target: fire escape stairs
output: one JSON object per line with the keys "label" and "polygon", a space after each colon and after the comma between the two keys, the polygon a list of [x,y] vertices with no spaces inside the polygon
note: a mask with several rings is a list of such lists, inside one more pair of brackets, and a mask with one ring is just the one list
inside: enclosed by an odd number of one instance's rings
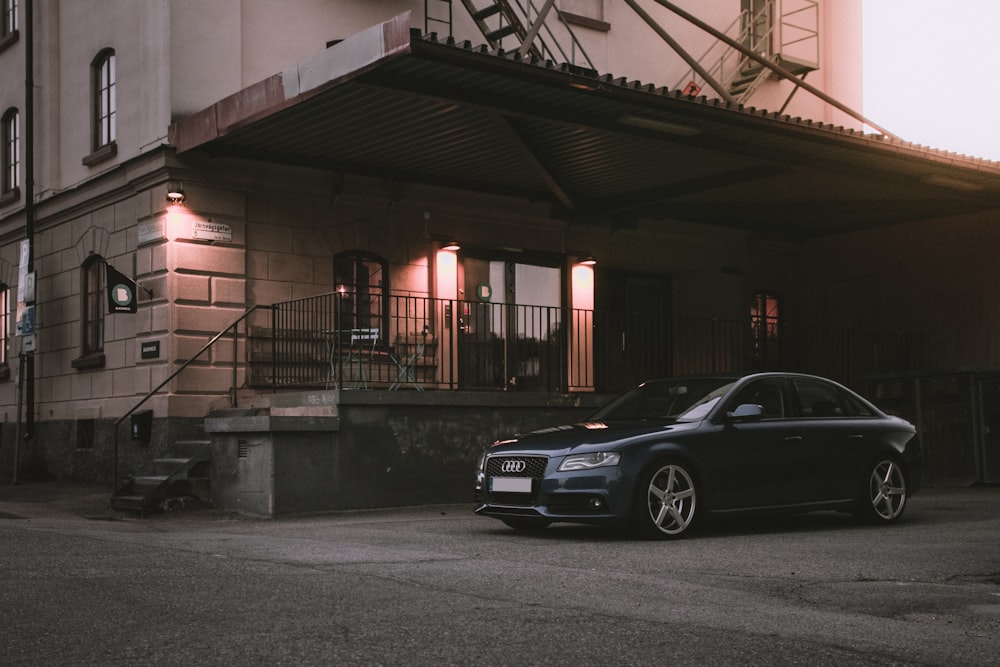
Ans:
{"label": "fire escape stairs", "polygon": [[206,440],[189,440],[173,442],[168,454],[154,460],[151,474],[133,475],[113,493],[110,504],[112,509],[124,511],[136,512],[143,516],[148,512],[158,510],[169,511],[190,503],[201,505],[208,504],[210,500],[210,442]]}
{"label": "fire escape stairs", "polygon": [[769,69],[751,60],[748,60],[741,66],[736,74],[728,83],[728,91],[738,104],[743,104],[749,100],[771,73]]}
{"label": "fire escape stairs", "polygon": [[[504,38],[516,35],[519,46],[523,46],[528,37],[530,26],[526,27],[509,1],[505,0],[482,5],[472,0],[461,0],[463,4],[489,44],[494,48],[500,48]],[[533,43],[527,46],[527,54],[539,60],[543,59],[543,55],[540,49]]]}

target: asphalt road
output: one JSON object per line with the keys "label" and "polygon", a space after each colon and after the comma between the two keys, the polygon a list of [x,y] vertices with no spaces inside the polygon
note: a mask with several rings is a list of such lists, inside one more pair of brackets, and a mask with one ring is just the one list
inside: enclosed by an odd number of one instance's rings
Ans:
{"label": "asphalt road", "polygon": [[600,528],[556,525],[539,534],[519,535],[494,520],[473,516],[471,505],[360,512],[263,521],[203,509],[137,519],[109,512],[106,493],[83,488],[0,487],[0,665],[633,665],[997,665],[1000,660],[1000,488],[931,490],[913,498],[902,523],[888,529],[860,526],[844,515],[826,514],[720,522],[677,542],[643,542]]}

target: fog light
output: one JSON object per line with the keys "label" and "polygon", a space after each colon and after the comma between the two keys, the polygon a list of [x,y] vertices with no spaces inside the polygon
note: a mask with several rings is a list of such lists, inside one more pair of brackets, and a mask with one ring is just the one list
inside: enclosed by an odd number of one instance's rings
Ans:
{"label": "fog light", "polygon": [[588,500],[588,506],[590,510],[594,511],[598,511],[603,509],[604,505],[603,500],[599,497],[593,497]]}

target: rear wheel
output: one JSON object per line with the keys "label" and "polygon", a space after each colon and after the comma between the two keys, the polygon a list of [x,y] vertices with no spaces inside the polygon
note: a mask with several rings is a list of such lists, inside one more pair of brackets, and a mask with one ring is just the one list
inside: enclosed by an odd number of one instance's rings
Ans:
{"label": "rear wheel", "polygon": [[503,523],[512,528],[519,531],[536,531],[544,529],[550,525],[551,521],[542,518],[526,517],[509,517],[500,519]]}
{"label": "rear wheel", "polygon": [[658,463],[649,469],[640,477],[632,520],[634,529],[640,536],[655,539],[669,539],[676,538],[690,531],[697,517],[697,502],[698,490],[692,474],[686,466],[680,463],[667,461]]}
{"label": "rear wheel", "polygon": [[905,472],[900,464],[894,458],[881,458],[868,468],[869,473],[866,477],[858,513],[860,518],[870,523],[879,524],[891,523],[899,519],[905,508],[907,497],[907,484]]}

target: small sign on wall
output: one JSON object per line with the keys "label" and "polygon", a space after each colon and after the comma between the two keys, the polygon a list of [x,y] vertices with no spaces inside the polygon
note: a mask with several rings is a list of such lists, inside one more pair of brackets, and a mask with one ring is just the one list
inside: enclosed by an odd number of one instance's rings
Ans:
{"label": "small sign on wall", "polygon": [[160,354],[160,341],[146,341],[141,343],[141,359],[152,359],[159,358]]}
{"label": "small sign on wall", "polygon": [[178,226],[177,237],[191,240],[225,242],[231,242],[233,235],[231,226],[227,224],[200,220],[188,220],[183,222],[184,224]]}

